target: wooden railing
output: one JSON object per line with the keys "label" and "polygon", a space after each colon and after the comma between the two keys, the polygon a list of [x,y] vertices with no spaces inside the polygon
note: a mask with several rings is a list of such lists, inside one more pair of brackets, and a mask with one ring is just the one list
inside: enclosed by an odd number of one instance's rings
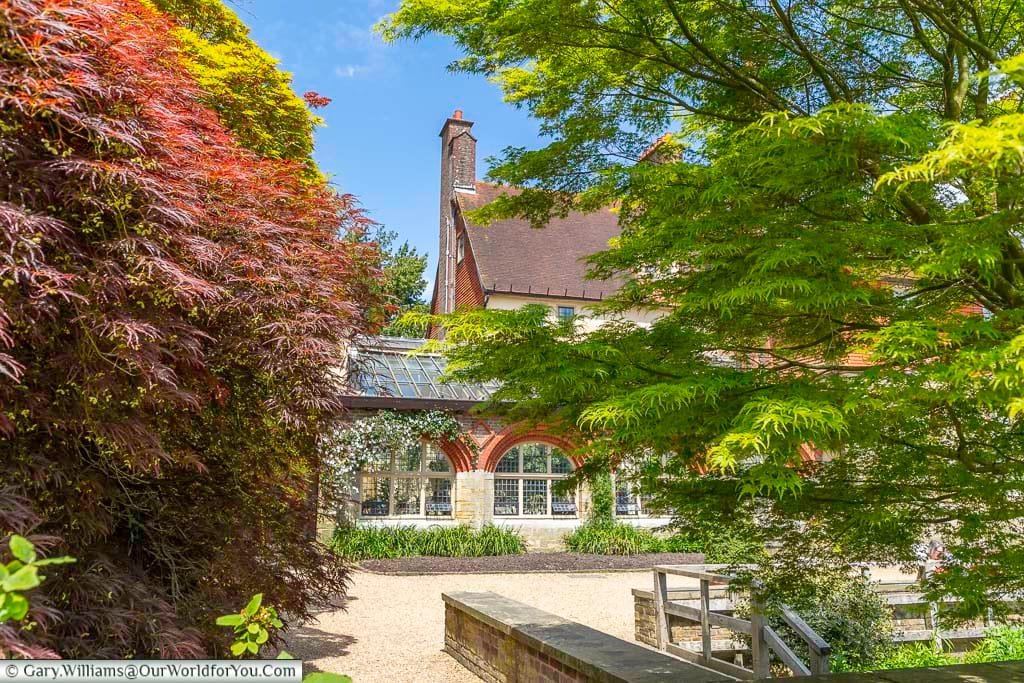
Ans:
{"label": "wooden railing", "polygon": [[[785,623],[802,638],[808,648],[810,666],[806,665],[766,622],[763,606],[755,595],[751,595],[751,612],[749,621],[722,613],[730,601],[715,601],[714,606],[711,597],[711,585],[729,586],[737,577],[713,571],[723,567],[712,565],[677,565],[654,567],[654,601],[657,626],[656,635],[658,648],[683,659],[740,679],[768,678],[771,674],[770,661],[772,653],[790,669],[795,676],[809,676],[829,673],[830,646],[792,610],[783,606],[781,616]],[[712,636],[712,627],[720,627],[732,632],[750,635],[751,668],[715,657]],[[699,650],[672,642],[668,616],[676,616],[701,624],[701,642]],[[700,587],[699,608],[669,599],[668,576],[680,576],[698,580]]]}

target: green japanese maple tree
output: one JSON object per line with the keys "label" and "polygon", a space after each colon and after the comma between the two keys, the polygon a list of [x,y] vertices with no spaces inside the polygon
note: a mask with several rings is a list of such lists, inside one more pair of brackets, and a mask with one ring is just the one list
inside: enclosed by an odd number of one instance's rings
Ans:
{"label": "green japanese maple tree", "polygon": [[1020,57],[1024,7],[1009,1],[699,0],[406,0],[381,27],[393,39],[436,33],[451,36],[466,54],[453,68],[487,76],[500,85],[508,101],[537,117],[550,144],[538,150],[508,149],[490,170],[492,179],[526,189],[476,212],[480,221],[511,215],[527,216],[540,228],[551,215],[612,205],[621,213],[622,235],[589,261],[595,277],[624,276],[629,282],[601,307],[609,316],[635,308],[662,308],[668,312],[649,328],[623,321],[588,334],[551,319],[542,307],[510,311],[463,311],[443,320],[453,372],[466,380],[501,379],[493,409],[578,430],[598,467],[629,454],[654,454],[637,468],[661,504],[687,524],[742,525],[756,513],[759,534],[785,542],[775,561],[806,567],[820,560],[915,560],[915,544],[941,534],[952,559],[930,582],[934,592],[960,595],[963,614],[980,612],[992,597],[1024,588],[1024,436],[1020,414],[1024,409],[1024,249],[1021,242],[1024,62]]}

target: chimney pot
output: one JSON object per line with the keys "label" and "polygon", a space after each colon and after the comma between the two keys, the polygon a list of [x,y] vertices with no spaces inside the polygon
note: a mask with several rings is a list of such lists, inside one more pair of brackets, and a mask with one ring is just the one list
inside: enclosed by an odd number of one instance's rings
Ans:
{"label": "chimney pot", "polygon": [[456,109],[453,114],[452,118],[456,120],[462,120],[463,118],[463,111],[460,109]]}

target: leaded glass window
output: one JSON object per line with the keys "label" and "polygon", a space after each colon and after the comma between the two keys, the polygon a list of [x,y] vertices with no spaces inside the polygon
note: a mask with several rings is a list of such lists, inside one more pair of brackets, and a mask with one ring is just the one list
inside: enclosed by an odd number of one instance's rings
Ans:
{"label": "leaded glass window", "polygon": [[499,461],[496,467],[494,489],[494,515],[499,516],[575,516],[577,512],[575,492],[560,496],[554,492],[555,484],[566,477],[572,470],[572,464],[562,451],[542,443],[525,443],[510,449]]}
{"label": "leaded glass window", "polygon": [[[645,462],[634,457],[623,461],[613,476],[615,493],[615,514],[622,517],[659,516],[666,515],[665,511],[655,508],[649,491],[642,487],[641,482],[648,480],[641,476],[643,467],[652,463],[651,461]],[[657,458],[663,468],[669,459],[667,454],[647,455],[646,458]]]}
{"label": "leaded glass window", "polygon": [[393,453],[385,460],[368,463],[360,474],[361,512],[362,517],[423,516],[452,516],[453,506],[454,474],[450,463],[444,453],[433,444],[424,442],[401,452]]}

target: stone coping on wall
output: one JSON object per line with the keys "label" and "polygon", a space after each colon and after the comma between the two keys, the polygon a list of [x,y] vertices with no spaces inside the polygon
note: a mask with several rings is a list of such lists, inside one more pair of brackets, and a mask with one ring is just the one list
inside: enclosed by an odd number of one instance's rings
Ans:
{"label": "stone coping on wall", "polygon": [[[682,683],[707,683],[731,680],[719,673],[646,648],[491,592],[459,592],[442,595],[447,608],[456,610],[494,629],[520,647],[557,661],[564,671],[573,671],[573,679],[606,683],[651,683],[667,681]],[[513,675],[506,680],[517,680]]]}

